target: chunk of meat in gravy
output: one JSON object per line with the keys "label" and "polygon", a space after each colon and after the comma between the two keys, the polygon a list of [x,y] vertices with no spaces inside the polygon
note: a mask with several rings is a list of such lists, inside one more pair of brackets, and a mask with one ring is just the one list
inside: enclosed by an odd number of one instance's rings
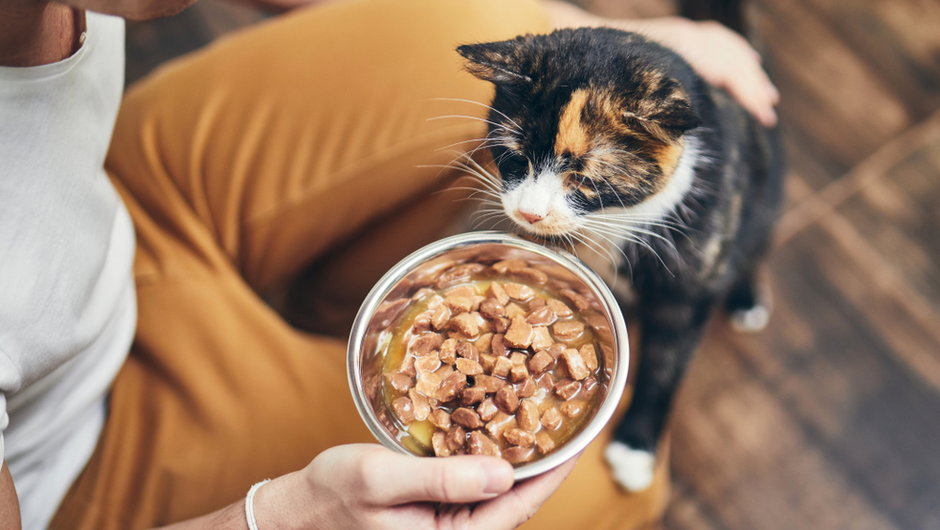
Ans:
{"label": "chunk of meat in gravy", "polygon": [[488,397],[483,400],[477,408],[477,411],[483,421],[489,421],[493,419],[499,411],[493,399]]}
{"label": "chunk of meat in gravy", "polygon": [[554,363],[554,358],[544,350],[543,351],[539,351],[532,356],[528,363],[529,370],[534,374],[541,374],[550,368]]}
{"label": "chunk of meat in gravy", "polygon": [[585,311],[590,309],[590,303],[586,297],[575,291],[570,289],[565,289],[560,291],[560,294],[571,302],[578,311]]}
{"label": "chunk of meat in gravy", "polygon": [[451,426],[451,420],[450,415],[445,409],[435,409],[429,416],[428,420],[429,420],[431,424],[440,429],[445,430]]}
{"label": "chunk of meat in gravy", "polygon": [[497,457],[501,456],[501,452],[497,443],[480,431],[474,431],[470,433],[467,443],[468,445],[468,453],[474,455],[496,456]]}
{"label": "chunk of meat in gravy", "polygon": [[434,372],[441,366],[441,362],[438,356],[430,354],[416,359],[414,365],[416,371],[420,373],[425,372]]}
{"label": "chunk of meat in gravy", "polygon": [[440,347],[444,340],[443,336],[437,333],[422,333],[413,339],[409,347],[409,352],[417,356],[422,356],[426,355]]}
{"label": "chunk of meat in gravy", "polygon": [[451,413],[451,421],[469,430],[478,429],[484,425],[476,411],[466,407],[462,407],[455,410]]}
{"label": "chunk of meat in gravy", "polygon": [[393,373],[389,373],[385,375],[386,379],[391,387],[399,393],[405,393],[413,386],[414,382],[413,378],[405,374],[398,372]]}
{"label": "chunk of meat in gravy", "polygon": [[456,331],[469,338],[476,338],[480,333],[480,326],[475,316],[470,313],[460,313],[452,318],[450,321],[450,327]]}
{"label": "chunk of meat in gravy", "polygon": [[567,318],[573,316],[573,312],[568,305],[561,301],[556,299],[549,299],[547,302],[547,307],[551,309],[554,314],[559,318]]}
{"label": "chunk of meat in gravy", "polygon": [[533,396],[538,390],[538,386],[533,377],[528,377],[515,385],[517,396],[521,398],[525,398]]}
{"label": "chunk of meat in gravy", "polygon": [[514,348],[528,348],[532,340],[532,326],[526,322],[524,318],[520,317],[513,318],[509,327],[504,336],[504,341],[510,346]]}
{"label": "chunk of meat in gravy", "polygon": [[519,259],[509,259],[495,262],[491,267],[498,273],[504,275],[510,272],[518,271],[529,267],[529,264],[525,260]]}
{"label": "chunk of meat in gravy", "polygon": [[481,303],[480,308],[480,312],[485,318],[494,319],[507,316],[506,311],[506,307],[494,298],[488,298]]}
{"label": "chunk of meat in gravy", "polygon": [[582,322],[574,320],[557,321],[552,327],[552,333],[558,340],[565,341],[569,341],[574,340],[580,337],[584,331],[584,325]]}
{"label": "chunk of meat in gravy", "polygon": [[508,377],[510,371],[514,364],[506,357],[498,357],[495,362],[493,368],[492,374],[495,376],[504,378]]}
{"label": "chunk of meat in gravy", "polygon": [[440,348],[439,359],[440,357],[441,362],[448,364],[454,364],[456,357],[456,351],[457,343],[456,339],[449,338],[443,342]]}
{"label": "chunk of meat in gravy", "polygon": [[519,427],[527,431],[533,432],[537,430],[539,426],[539,412],[538,405],[534,402],[528,399],[524,399],[520,404],[519,411],[517,414],[517,420]]}
{"label": "chunk of meat in gravy", "polygon": [[407,397],[402,396],[392,402],[392,407],[395,414],[403,424],[410,424],[415,420],[414,413],[414,408],[411,400]]}
{"label": "chunk of meat in gravy", "polygon": [[496,392],[495,401],[498,407],[502,410],[510,414],[515,412],[519,404],[519,399],[513,387],[507,385],[501,388]]}
{"label": "chunk of meat in gravy", "polygon": [[551,346],[554,342],[547,327],[541,326],[535,326],[533,329],[531,344],[531,348],[535,351],[543,350]]}
{"label": "chunk of meat in gravy", "polygon": [[533,447],[511,446],[502,451],[502,457],[510,463],[515,465],[531,461],[534,457],[535,451]]}
{"label": "chunk of meat in gravy", "polygon": [[554,312],[546,305],[531,312],[526,318],[527,322],[532,325],[544,326],[552,324],[556,319]]}
{"label": "chunk of meat in gravy", "polygon": [[467,387],[460,391],[460,401],[464,406],[471,405],[482,402],[486,395],[486,392],[481,388],[477,386]]}
{"label": "chunk of meat in gravy", "polygon": [[452,453],[448,445],[445,432],[441,431],[438,431],[432,434],[432,446],[435,456],[450,456]]}
{"label": "chunk of meat in gravy", "polygon": [[432,328],[438,331],[444,330],[452,315],[451,311],[447,306],[442,304],[436,307],[431,313],[430,323]]}
{"label": "chunk of meat in gravy", "polygon": [[501,284],[497,282],[492,282],[490,286],[490,295],[497,300],[500,304],[504,305],[508,303],[510,299],[509,295],[507,293]]}
{"label": "chunk of meat in gravy", "polygon": [[523,381],[528,378],[529,374],[525,364],[520,364],[516,365],[513,365],[510,371],[510,380],[514,383],[518,383]]}
{"label": "chunk of meat in gravy", "polygon": [[569,400],[580,391],[581,383],[578,381],[564,379],[556,382],[554,389],[556,394],[564,400]]}
{"label": "chunk of meat in gravy", "polygon": [[503,288],[510,298],[521,301],[525,301],[530,299],[535,295],[535,291],[530,287],[524,284],[513,282],[507,282],[503,284]]}
{"label": "chunk of meat in gravy", "polygon": [[479,361],[479,353],[477,349],[473,343],[465,342],[461,342],[457,347],[456,351],[458,356],[462,358],[474,361]]}
{"label": "chunk of meat in gravy", "polygon": [[572,378],[579,381],[584,379],[591,373],[586,366],[583,358],[578,350],[571,348],[562,353],[561,358],[565,364],[565,366]]}
{"label": "chunk of meat in gravy", "polygon": [[545,285],[548,281],[548,275],[537,269],[531,267],[527,267],[513,272],[512,275],[515,276],[521,280],[532,284],[541,285]]}
{"label": "chunk of meat in gravy", "polygon": [[467,438],[465,429],[458,425],[453,425],[448,429],[446,438],[448,447],[454,452],[464,447]]}
{"label": "chunk of meat in gravy", "polygon": [[535,437],[532,433],[522,429],[515,428],[507,430],[503,434],[503,438],[512,445],[516,445],[526,447],[531,447],[535,442]]}
{"label": "chunk of meat in gravy", "polygon": [[433,392],[425,395],[435,395],[439,402],[446,402],[455,398],[460,390],[464,388],[467,384],[466,376],[459,372],[454,372],[442,381],[437,389]]}
{"label": "chunk of meat in gravy", "polygon": [[478,386],[482,388],[488,393],[495,393],[507,385],[506,381],[496,377],[484,375],[474,376],[475,382],[475,386]]}
{"label": "chunk of meat in gravy", "polygon": [[579,348],[579,352],[583,360],[585,365],[590,372],[594,372],[599,366],[596,350],[592,344],[584,344]]}
{"label": "chunk of meat in gravy", "polygon": [[559,410],[552,406],[543,412],[540,420],[543,426],[548,430],[557,430],[563,422],[563,418]]}
{"label": "chunk of meat in gravy", "polygon": [[545,455],[552,451],[555,447],[555,442],[548,433],[544,431],[541,431],[535,434],[536,439],[535,443],[537,449],[540,454]]}
{"label": "chunk of meat in gravy", "polygon": [[414,420],[419,421],[423,421],[427,419],[431,411],[431,407],[429,399],[425,396],[417,392],[413,387],[408,393],[413,405],[414,413]]}
{"label": "chunk of meat in gravy", "polygon": [[479,362],[468,358],[461,357],[456,360],[456,369],[460,372],[468,376],[478,375],[483,373],[483,368]]}

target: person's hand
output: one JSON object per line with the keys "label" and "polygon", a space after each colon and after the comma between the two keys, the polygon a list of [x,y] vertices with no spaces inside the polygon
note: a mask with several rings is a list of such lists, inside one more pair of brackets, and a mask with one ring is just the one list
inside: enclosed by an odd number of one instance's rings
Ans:
{"label": "person's hand", "polygon": [[254,509],[259,527],[314,528],[368,528],[372,529],[431,528],[502,529],[514,528],[529,519],[541,505],[557,488],[573,467],[576,458],[541,476],[513,485],[512,467],[502,459],[479,456],[457,456],[445,458],[418,458],[400,454],[374,444],[353,444],[335,447],[321,453],[303,470],[280,477],[260,488],[255,496]]}
{"label": "person's hand", "polygon": [[556,27],[590,27],[605,26],[640,33],[675,50],[709,83],[725,89],[766,127],[776,125],[777,117],[774,108],[779,100],[779,94],[762,67],[760,56],[741,35],[714,21],[695,22],[681,17],[666,17],[638,20],[608,19],[596,16],[566,3],[551,1],[545,3]]}

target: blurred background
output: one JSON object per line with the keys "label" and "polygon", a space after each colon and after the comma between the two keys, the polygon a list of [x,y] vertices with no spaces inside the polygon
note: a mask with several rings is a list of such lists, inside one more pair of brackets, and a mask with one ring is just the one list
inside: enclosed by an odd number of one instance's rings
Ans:
{"label": "blurred background", "polygon": [[[774,293],[774,314],[766,332],[750,336],[733,333],[722,319],[715,319],[683,385],[672,426],[672,502],[663,526],[672,529],[940,529],[940,3],[936,0],[745,0],[746,22],[783,96],[780,112],[790,163],[788,197],[767,276]],[[176,17],[128,26],[128,81],[133,82],[165,60],[201,46],[227,32],[266,18],[266,13],[216,0],[204,0]],[[601,15],[636,18],[675,14],[681,7],[700,16],[721,14],[729,2],[653,0],[580,0],[573,2]]]}

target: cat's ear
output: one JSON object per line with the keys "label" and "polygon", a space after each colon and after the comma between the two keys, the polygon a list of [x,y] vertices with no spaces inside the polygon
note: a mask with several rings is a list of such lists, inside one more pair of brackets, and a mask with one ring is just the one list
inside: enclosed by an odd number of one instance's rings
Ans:
{"label": "cat's ear", "polygon": [[643,130],[655,139],[665,143],[674,142],[686,132],[702,125],[703,121],[699,115],[692,107],[685,95],[678,97],[674,96],[662,102],[652,105],[652,112],[641,114],[628,110],[623,110],[623,117],[629,126]]}
{"label": "cat's ear", "polygon": [[456,51],[467,60],[465,67],[470,73],[479,78],[498,84],[509,84],[528,83],[532,81],[530,77],[521,72],[522,63],[519,51],[521,42],[518,38],[512,40],[459,46]]}

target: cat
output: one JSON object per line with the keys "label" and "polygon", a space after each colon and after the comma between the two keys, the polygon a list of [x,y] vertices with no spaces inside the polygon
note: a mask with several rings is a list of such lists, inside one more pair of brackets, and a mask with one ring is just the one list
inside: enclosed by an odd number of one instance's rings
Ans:
{"label": "cat", "polygon": [[770,315],[755,281],[782,201],[783,158],[776,129],[764,128],[725,92],[709,85],[676,53],[638,34],[607,28],[562,29],[546,35],[528,35],[505,41],[458,46],[469,72],[496,85],[488,116],[489,132],[482,147],[488,149],[499,175],[494,191],[500,196],[500,211],[515,231],[550,244],[569,245],[607,279],[625,312],[634,301],[641,335],[632,402],[604,453],[617,482],[630,491],[643,490],[653,479],[656,452],[678,384],[714,309],[723,305],[738,329],[759,330]]}

